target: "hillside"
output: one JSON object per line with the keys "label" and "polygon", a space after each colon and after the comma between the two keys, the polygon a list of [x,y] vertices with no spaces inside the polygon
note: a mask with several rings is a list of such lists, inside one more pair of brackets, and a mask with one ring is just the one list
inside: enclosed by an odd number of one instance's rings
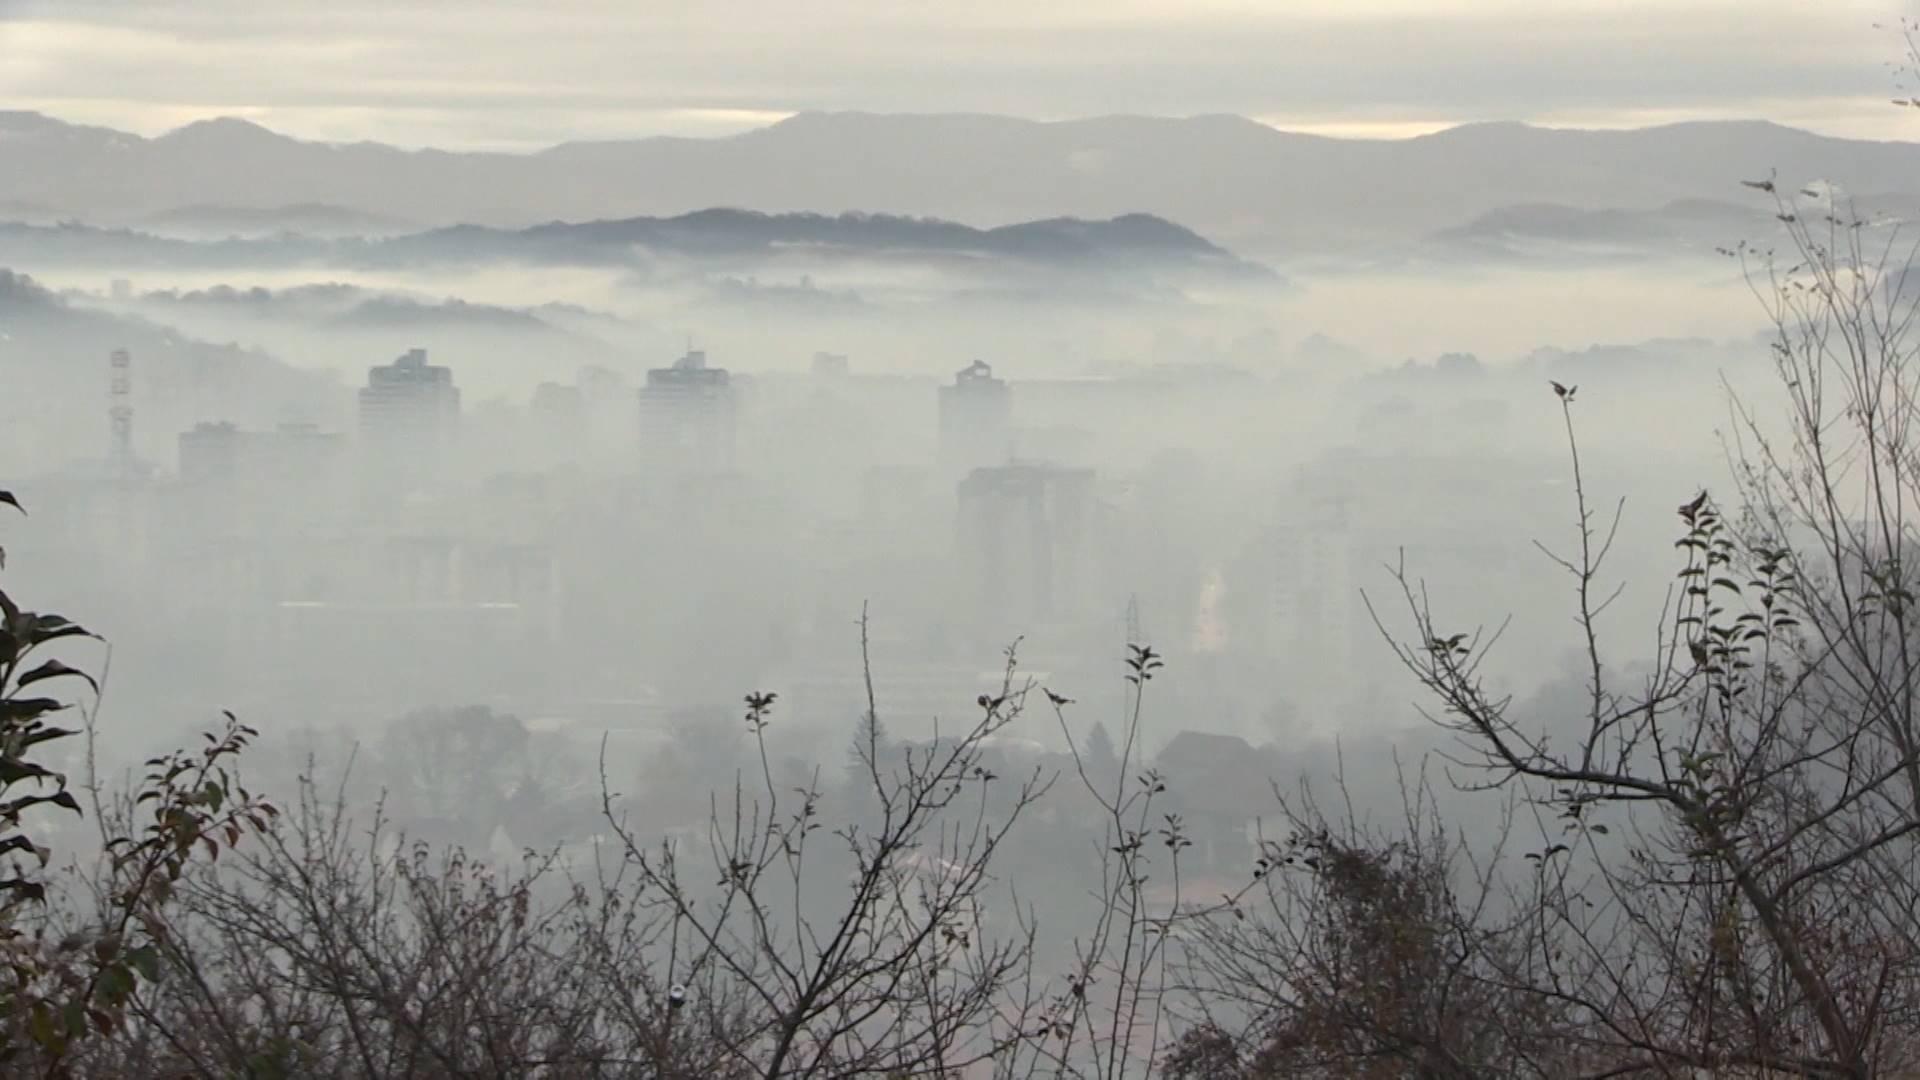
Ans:
{"label": "hillside", "polygon": [[415,231],[417,226],[399,220],[337,206],[310,203],[295,205],[240,207],[198,204],[170,209],[152,215],[137,224],[143,229],[160,235],[199,239],[218,239],[230,237],[271,236],[286,233],[318,237],[379,236]]}
{"label": "hillside", "polygon": [[816,256],[898,256],[922,259],[980,259],[1079,265],[1139,263],[1183,266],[1239,274],[1264,273],[1188,229],[1149,215],[1133,214],[1102,221],[1061,218],[983,229],[935,219],[863,214],[770,214],[730,209],[710,209],[670,218],[644,217],[571,223],[558,221],[521,229],[460,225],[389,237],[319,238],[292,234],[198,240],[153,235],[147,231],[67,223],[53,226],[0,223],[0,239],[14,258],[27,265],[197,266],[201,267],[454,265],[499,260],[561,265],[615,265],[631,263],[643,253],[698,260],[756,258],[795,253]]}
{"label": "hillside", "polygon": [[[218,417],[261,426],[292,418],[334,423],[340,419],[329,410],[346,400],[339,385],[324,375],[292,368],[260,350],[206,341],[153,321],[76,306],[22,274],[0,268],[0,370],[7,372],[8,407],[0,409],[0,418],[10,426],[9,438],[32,444],[54,457],[97,455],[105,445],[106,358],[113,349],[126,348],[135,356],[134,390],[142,415],[135,437],[143,455],[170,462],[173,435],[200,420]],[[97,426],[73,421],[71,413],[34,406],[38,403],[100,401]]]}
{"label": "hillside", "polygon": [[1131,214],[1104,221],[1061,218],[982,229],[944,220],[875,214],[764,213],[731,209],[709,209],[669,218],[645,217],[577,223],[555,222],[518,230],[465,225],[419,233],[369,246],[367,255],[376,260],[457,261],[478,258],[512,258],[569,263],[623,261],[632,248],[692,257],[758,256],[797,250],[816,253],[974,256],[1059,262],[1122,257],[1210,262],[1224,268],[1237,267],[1237,259],[1188,229],[1148,215]]}

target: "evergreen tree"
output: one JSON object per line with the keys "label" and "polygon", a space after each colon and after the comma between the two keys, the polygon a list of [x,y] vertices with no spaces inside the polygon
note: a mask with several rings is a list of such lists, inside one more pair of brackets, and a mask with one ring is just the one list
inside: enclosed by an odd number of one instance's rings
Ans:
{"label": "evergreen tree", "polygon": [[847,767],[856,785],[866,779],[872,764],[878,764],[883,770],[893,754],[895,744],[884,723],[874,712],[863,712],[856,724],[855,731],[848,744],[847,755]]}
{"label": "evergreen tree", "polygon": [[1088,734],[1082,749],[1082,757],[1088,776],[1104,789],[1108,788],[1119,775],[1120,763],[1115,745],[1104,723],[1097,720]]}

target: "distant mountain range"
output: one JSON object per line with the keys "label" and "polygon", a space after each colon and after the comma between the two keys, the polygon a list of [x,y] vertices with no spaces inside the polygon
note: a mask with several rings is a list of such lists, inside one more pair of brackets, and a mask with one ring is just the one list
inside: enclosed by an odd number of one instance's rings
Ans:
{"label": "distant mountain range", "polygon": [[1475,124],[1405,141],[1338,139],[1287,132],[1230,115],[1172,119],[1121,116],[1047,123],[999,116],[806,113],[745,134],[713,139],[655,138],[559,145],[538,153],[411,151],[373,143],[329,144],[300,141],[235,118],[199,122],[156,138],[69,124],[34,113],[0,112],[0,202],[100,223],[137,224],[192,206],[195,220],[304,206],[380,221],[520,228],[548,220],[671,218],[719,205],[777,213],[861,211],[989,226],[1003,222],[1148,214],[1181,223],[1233,249],[1260,256],[1406,243],[1508,207],[1554,203],[1578,210],[1659,208],[1684,199],[1742,199],[1737,181],[1777,171],[1787,183],[1826,178],[1859,195],[1880,197],[1920,192],[1920,144],[1834,139],[1763,122],[1700,122],[1624,131],[1555,130],[1510,123]]}
{"label": "distant mountain range", "polygon": [[786,251],[993,257],[1052,262],[1121,257],[1212,262],[1226,270],[1239,264],[1232,255],[1190,230],[1151,215],[1131,214],[1102,221],[1060,218],[981,229],[945,220],[876,214],[764,213],[731,209],[710,209],[669,218],[646,217],[573,223],[556,222],[517,230],[464,225],[399,237],[369,247],[369,255],[380,260],[464,261],[480,258],[512,258],[569,263],[624,260],[632,248],[695,257],[761,256]]}
{"label": "distant mountain range", "polygon": [[166,236],[209,239],[271,236],[289,233],[314,237],[359,237],[392,235],[419,230],[419,224],[327,204],[310,203],[255,207],[238,207],[201,204],[180,207],[153,214],[137,223],[143,230]]}
{"label": "distant mountain range", "polygon": [[1641,255],[1651,251],[1705,253],[1772,230],[1773,210],[1708,199],[1684,199],[1651,209],[1588,209],[1556,204],[1524,204],[1490,211],[1465,224],[1437,232],[1429,239],[1433,249],[1478,257],[1523,257],[1544,252],[1559,258],[1582,254],[1596,257]]}
{"label": "distant mountain range", "polygon": [[[1647,209],[1591,209],[1548,203],[1504,207],[1479,216],[1464,225],[1438,231],[1428,238],[1427,250],[1477,257],[1525,258],[1533,255],[1635,258],[1648,254],[1705,253],[1778,232],[1774,205],[1748,205],[1713,199],[1683,199]],[[1910,221],[1920,212],[1920,198],[1882,195],[1851,200],[1846,215],[1868,221]]]}
{"label": "distant mountain range", "polygon": [[58,225],[0,224],[0,239],[9,258],[23,264],[234,267],[319,265],[352,266],[458,265],[501,260],[557,265],[624,265],[649,256],[675,256],[693,260],[761,260],[775,255],[899,257],[926,260],[1001,260],[1049,265],[1169,265],[1241,275],[1267,274],[1187,229],[1150,215],[1134,214],[1103,221],[1062,218],[983,229],[940,220],[864,214],[769,214],[740,210],[712,209],[670,218],[643,217],[575,223],[556,222],[520,229],[460,225],[389,237],[326,238],[292,234],[196,240],[157,235],[142,230],[67,223]]}

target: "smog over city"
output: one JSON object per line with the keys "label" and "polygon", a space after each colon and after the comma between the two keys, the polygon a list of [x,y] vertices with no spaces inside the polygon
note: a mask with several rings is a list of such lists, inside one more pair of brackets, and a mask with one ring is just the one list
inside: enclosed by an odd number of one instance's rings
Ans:
{"label": "smog over city", "polygon": [[1907,558],[1919,509],[1920,10],[1894,0],[1428,0],[717,4],[0,0],[0,952],[0,1077],[1086,1078],[1920,1076],[1920,567]]}

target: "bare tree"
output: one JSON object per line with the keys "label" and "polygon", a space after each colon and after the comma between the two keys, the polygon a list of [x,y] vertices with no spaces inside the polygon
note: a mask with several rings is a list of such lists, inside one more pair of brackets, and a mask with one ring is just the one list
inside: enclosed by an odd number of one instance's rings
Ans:
{"label": "bare tree", "polygon": [[998,1065],[999,1076],[1047,1074],[1116,1080],[1150,1072],[1170,1029],[1165,988],[1175,932],[1187,913],[1182,903],[1181,852],[1191,845],[1178,815],[1161,812],[1168,781],[1146,765],[1141,723],[1148,685],[1165,664],[1159,653],[1145,643],[1130,643],[1126,653],[1127,713],[1118,749],[1097,725],[1085,741],[1100,754],[1085,753],[1066,716],[1072,700],[1050,688],[1045,692],[1073,761],[1081,793],[1089,800],[1099,823],[1098,877],[1085,918],[1074,928],[1068,969],[1054,981],[1026,986],[1020,1012],[1031,1021]]}
{"label": "bare tree", "polygon": [[[993,855],[1021,815],[1048,787],[1043,773],[1003,780],[983,764],[987,742],[1022,716],[1027,693],[1010,648],[1000,691],[978,699],[978,717],[956,735],[897,750],[897,765],[882,754],[877,706],[868,669],[866,743],[854,749],[872,808],[871,824],[850,823],[827,832],[818,777],[799,789],[781,790],[768,757],[764,734],[773,717],[773,694],[749,695],[744,721],[758,749],[759,777],[737,779],[729,801],[715,801],[704,845],[649,844],[641,840],[608,793],[605,807],[633,873],[679,942],[667,974],[677,981],[701,980],[752,1002],[754,1018],[727,1048],[735,1066],[764,1077],[957,1075],[1001,1049],[995,1023],[1005,988],[1025,967],[1031,936],[991,936],[985,914]],[[996,806],[991,793],[1005,783],[1015,786]],[[823,853],[822,834],[839,841]]]}
{"label": "bare tree", "polygon": [[1626,677],[1602,646],[1601,623],[1616,593],[1602,578],[1621,513],[1596,514],[1584,481],[1574,420],[1576,388],[1553,385],[1566,421],[1576,497],[1576,547],[1550,556],[1568,573],[1587,671],[1586,706],[1577,724],[1555,722],[1560,738],[1485,689],[1480,669],[1496,636],[1457,631],[1434,615],[1416,581],[1399,576],[1414,635],[1394,647],[1437,705],[1433,714],[1492,785],[1514,784],[1557,812],[1561,834],[1543,837],[1540,884],[1531,901],[1539,926],[1516,980],[1581,1008],[1614,1069],[1751,1068],[1807,1075],[1871,1076],[1914,1063],[1920,886],[1920,730],[1915,729],[1916,654],[1912,542],[1916,370],[1909,333],[1919,292],[1905,280],[1913,252],[1896,234],[1844,216],[1822,190],[1783,195],[1771,180],[1751,184],[1775,196],[1792,261],[1741,251],[1779,333],[1772,349],[1789,408],[1784,434],[1737,398],[1736,470],[1744,512],[1730,521],[1704,491],[1680,507],[1682,559],[1643,679]]}
{"label": "bare tree", "polygon": [[323,799],[309,780],[294,810],[258,845],[227,866],[189,876],[166,913],[158,979],[133,999],[133,1020],[113,1040],[89,1047],[88,1071],[116,1075],[416,1077],[739,1077],[722,1052],[745,1019],[715,995],[675,991],[653,980],[665,928],[648,917],[626,881],[568,878],[554,854],[529,855],[518,866],[494,867],[454,849],[436,851],[387,832],[379,816],[357,827],[345,801]]}

